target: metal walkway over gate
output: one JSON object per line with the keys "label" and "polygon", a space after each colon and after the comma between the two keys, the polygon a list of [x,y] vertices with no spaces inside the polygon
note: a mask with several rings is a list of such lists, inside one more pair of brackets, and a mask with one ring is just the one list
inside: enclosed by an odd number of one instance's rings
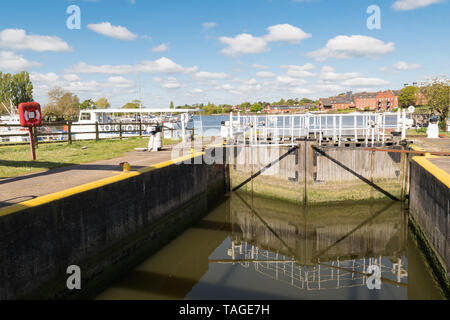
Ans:
{"label": "metal walkway over gate", "polygon": [[406,128],[413,123],[409,115],[404,111],[395,113],[362,113],[340,114],[311,114],[279,115],[243,116],[230,114],[230,119],[225,125],[227,138],[232,139],[238,144],[247,141],[250,145],[267,144],[293,144],[297,139],[312,138],[318,140],[320,146],[323,141],[331,141],[339,143],[346,141],[360,141],[368,145],[377,142],[385,143],[390,137],[392,131],[401,132],[402,139],[406,139]]}

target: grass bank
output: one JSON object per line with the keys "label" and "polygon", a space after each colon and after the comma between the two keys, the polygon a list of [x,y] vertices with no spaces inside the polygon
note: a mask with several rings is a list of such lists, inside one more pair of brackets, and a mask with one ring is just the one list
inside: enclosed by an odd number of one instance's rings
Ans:
{"label": "grass bank", "polygon": [[[427,136],[426,128],[422,128],[418,130],[414,129],[407,130],[407,136]],[[446,137],[450,137],[450,132],[446,132],[440,131],[440,133],[439,134]]]}
{"label": "grass bank", "polygon": [[[77,164],[87,163],[102,160],[113,159],[137,148],[145,148],[148,144],[148,138],[127,138],[122,140],[114,139],[95,141],[78,141],[69,146],[67,143],[53,144],[43,144],[38,146],[36,150],[37,161],[31,161],[31,158],[29,146],[16,146],[0,147],[0,178],[8,178],[41,171],[45,171],[54,168]],[[179,142],[174,140],[164,140],[163,144],[167,145]]]}

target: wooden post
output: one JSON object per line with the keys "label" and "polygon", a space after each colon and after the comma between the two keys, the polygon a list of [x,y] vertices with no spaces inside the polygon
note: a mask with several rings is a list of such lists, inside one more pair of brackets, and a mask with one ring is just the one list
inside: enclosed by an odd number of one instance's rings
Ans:
{"label": "wooden post", "polygon": [[99,138],[99,125],[98,120],[95,125],[96,141],[97,141],[101,140]]}
{"label": "wooden post", "polygon": [[34,135],[33,131],[33,127],[29,127],[29,131],[30,147],[31,152],[32,156],[32,160],[34,161],[36,160],[35,145]]}
{"label": "wooden post", "polygon": [[38,139],[37,128],[35,127],[33,127],[33,133],[35,148],[39,147],[38,146]]}
{"label": "wooden post", "polygon": [[142,121],[143,120],[139,119],[139,135],[142,139],[143,134],[142,131]]}
{"label": "wooden post", "polygon": [[68,144],[71,145],[72,143],[72,124],[70,120],[68,123]]}
{"label": "wooden post", "polygon": [[122,121],[119,121],[119,136],[122,141]]}

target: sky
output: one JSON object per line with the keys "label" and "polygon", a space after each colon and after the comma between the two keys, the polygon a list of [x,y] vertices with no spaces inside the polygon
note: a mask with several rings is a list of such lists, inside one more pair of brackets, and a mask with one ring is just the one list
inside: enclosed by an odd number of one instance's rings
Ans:
{"label": "sky", "polygon": [[406,83],[421,82],[437,76],[450,76],[450,0],[182,0],[39,0],[1,1],[0,14],[0,72],[29,71],[34,85],[34,99],[42,104],[48,103],[47,91],[56,86],[77,94],[81,100],[107,97],[113,107],[120,107],[134,99],[142,98],[144,106],[151,108],[168,107],[171,100],[177,105],[200,103],[232,104],[306,97],[315,99],[350,91],[356,92],[401,89]]}

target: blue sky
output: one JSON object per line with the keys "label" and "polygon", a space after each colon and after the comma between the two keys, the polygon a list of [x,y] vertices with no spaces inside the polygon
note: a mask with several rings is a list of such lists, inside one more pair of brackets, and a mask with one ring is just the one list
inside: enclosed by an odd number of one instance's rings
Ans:
{"label": "blue sky", "polygon": [[[81,99],[107,97],[115,108],[139,97],[137,78],[141,78],[142,100],[147,107],[167,107],[171,100],[177,105],[196,103],[239,103],[245,101],[274,101],[282,98],[323,97],[347,91],[371,91],[401,88],[404,83],[420,82],[435,76],[448,75],[450,68],[449,56],[450,48],[450,6],[448,0],[193,0],[186,1],[174,0],[92,0],[78,1],[56,0],[19,0],[15,1],[2,1],[0,13],[0,72],[30,71],[35,87],[35,99],[45,105],[48,90],[57,85],[77,94]],[[77,5],[81,11],[81,29],[69,30],[65,23],[70,16],[66,11],[70,5]],[[366,12],[370,5],[379,6],[381,15],[381,29],[368,29],[367,20],[371,15]]]}

